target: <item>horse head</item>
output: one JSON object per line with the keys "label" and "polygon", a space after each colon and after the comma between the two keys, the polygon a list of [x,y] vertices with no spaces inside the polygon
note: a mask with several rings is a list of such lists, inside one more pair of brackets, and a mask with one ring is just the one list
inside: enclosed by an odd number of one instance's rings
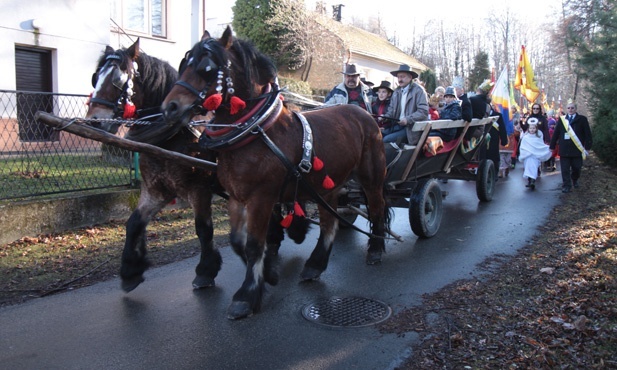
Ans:
{"label": "horse head", "polygon": [[116,118],[134,118],[136,106],[141,106],[143,99],[143,94],[141,90],[141,84],[137,81],[140,77],[139,68],[139,38],[137,41],[127,49],[115,50],[108,45],[98,62],[96,71],[92,74],[92,85],[94,90],[88,104],[88,111],[85,119],[102,120],[98,122],[92,122],[93,126],[116,134],[119,124],[110,120]]}
{"label": "horse head", "polygon": [[195,114],[204,114],[209,111],[215,111],[215,121],[227,122],[255,104],[255,98],[262,94],[265,88],[276,82],[276,68],[269,58],[259,52],[248,42],[234,38],[230,27],[227,27],[220,39],[212,38],[206,30],[200,41],[187,53],[180,66],[180,78],[163,102],[161,109],[166,120],[173,122],[189,121]]}

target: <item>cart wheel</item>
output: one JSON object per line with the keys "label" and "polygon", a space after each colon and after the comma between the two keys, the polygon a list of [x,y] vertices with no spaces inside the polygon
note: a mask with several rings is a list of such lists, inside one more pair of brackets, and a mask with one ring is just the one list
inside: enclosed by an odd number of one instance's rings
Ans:
{"label": "cart wheel", "polygon": [[[339,212],[339,214],[343,219],[347,221],[351,224],[355,224],[354,223],[358,217],[358,214],[353,214],[349,213],[341,214]],[[339,222],[339,228],[342,229],[346,229],[350,228],[349,226],[340,221]]]}
{"label": "cart wheel", "polygon": [[489,159],[485,159],[480,162],[478,169],[476,181],[476,189],[478,198],[480,201],[487,202],[492,200],[495,188],[495,170],[493,162]]}
{"label": "cart wheel", "polygon": [[436,179],[421,179],[412,192],[409,209],[409,220],[412,231],[418,236],[422,238],[429,238],[435,235],[439,229],[443,213],[442,202],[442,192]]}

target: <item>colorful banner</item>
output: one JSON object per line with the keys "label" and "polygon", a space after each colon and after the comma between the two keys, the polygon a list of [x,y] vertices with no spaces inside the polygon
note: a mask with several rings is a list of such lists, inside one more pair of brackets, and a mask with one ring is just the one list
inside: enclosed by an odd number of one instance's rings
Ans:
{"label": "colorful banner", "polygon": [[525,46],[523,44],[514,82],[514,86],[530,103],[534,103],[540,92],[540,90],[535,83],[533,70],[526,52]]}
{"label": "colorful banner", "polygon": [[495,109],[501,114],[506,127],[507,134],[511,135],[514,131],[510,101],[509,82],[508,84],[507,68],[504,68],[494,86],[491,96],[491,101],[493,104]]}

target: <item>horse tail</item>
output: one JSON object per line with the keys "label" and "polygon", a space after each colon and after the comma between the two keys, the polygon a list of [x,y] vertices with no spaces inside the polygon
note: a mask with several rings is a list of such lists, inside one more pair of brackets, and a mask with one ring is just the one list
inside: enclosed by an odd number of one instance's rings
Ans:
{"label": "horse tail", "polygon": [[394,210],[391,206],[389,200],[387,194],[385,185],[383,190],[384,208],[384,225],[386,229],[386,230],[390,230],[391,224],[393,220],[395,215]]}

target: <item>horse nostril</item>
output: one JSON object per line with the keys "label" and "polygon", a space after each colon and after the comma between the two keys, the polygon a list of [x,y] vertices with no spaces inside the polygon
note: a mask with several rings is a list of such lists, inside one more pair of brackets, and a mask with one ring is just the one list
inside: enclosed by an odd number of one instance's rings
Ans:
{"label": "horse nostril", "polygon": [[171,119],[176,118],[177,114],[178,114],[179,106],[178,102],[174,100],[174,101],[169,102],[166,107],[163,108],[163,112],[166,119]]}

